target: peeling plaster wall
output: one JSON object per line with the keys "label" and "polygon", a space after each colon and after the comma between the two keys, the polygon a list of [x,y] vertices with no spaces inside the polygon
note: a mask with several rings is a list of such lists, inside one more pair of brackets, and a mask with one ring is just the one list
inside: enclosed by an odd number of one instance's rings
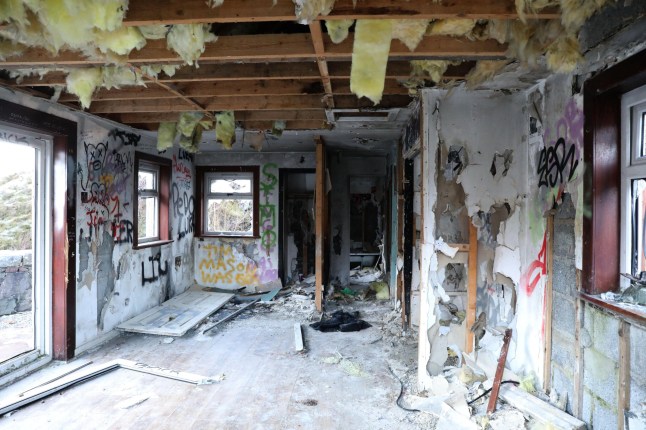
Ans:
{"label": "peeling plaster wall", "polygon": [[[329,257],[330,261],[330,283],[342,286],[348,285],[350,253],[350,177],[373,176],[379,178],[381,186],[377,197],[378,201],[385,201],[386,156],[379,156],[344,154],[340,152],[329,152],[327,160],[332,187],[328,197],[330,212],[329,224],[332,237],[332,244],[339,243],[339,246],[331,246]],[[337,238],[338,234],[340,238],[340,244]]]}
{"label": "peeling plaster wall", "polygon": [[260,239],[233,238],[229,239],[212,238],[196,239],[193,245],[195,254],[194,271],[195,282],[199,285],[231,289],[244,286],[265,284],[279,279],[278,273],[279,263],[278,245],[280,238],[279,214],[282,209],[279,204],[279,168],[315,168],[315,153],[260,153],[256,154],[242,153],[204,153],[196,159],[196,165],[207,166],[260,166],[259,191]]}
{"label": "peeling plaster wall", "polygon": [[[446,358],[446,347],[453,344],[462,350],[466,328],[443,303],[452,303],[464,312],[465,294],[447,294],[446,286],[455,282],[455,268],[448,267],[449,263],[465,263],[462,254],[451,257],[445,243],[468,242],[468,222],[478,227],[478,290],[477,315],[484,311],[490,326],[513,326],[517,287],[524,256],[519,238],[525,232],[527,133],[524,127],[527,101],[525,93],[507,95],[493,92],[480,92],[425,90],[423,98],[425,116],[423,157],[424,187],[423,204],[424,220],[420,264],[421,318],[420,331],[428,336],[420,335],[420,370],[418,375],[420,388],[427,388],[431,383],[430,375],[439,373]],[[510,355],[530,369],[537,365],[538,349],[528,348],[515,336]]]}
{"label": "peeling plaster wall", "polygon": [[[137,203],[133,193],[134,181],[134,151],[139,151],[157,154],[155,138],[151,135],[140,135],[136,130],[125,128],[95,117],[28,96],[0,89],[1,98],[52,114],[78,123],[77,172],[77,199],[76,336],[76,348],[80,349],[99,340],[117,325],[185,290],[191,285],[192,265],[191,243],[193,234],[189,211],[175,211],[171,201],[170,218],[174,243],[140,250],[132,250],[133,205]],[[173,160],[172,187],[186,191],[189,201],[193,194],[193,162],[189,159],[183,159],[179,150],[174,149],[160,155]],[[180,258],[181,265],[174,265],[175,258]],[[179,238],[179,228],[184,234]]]}

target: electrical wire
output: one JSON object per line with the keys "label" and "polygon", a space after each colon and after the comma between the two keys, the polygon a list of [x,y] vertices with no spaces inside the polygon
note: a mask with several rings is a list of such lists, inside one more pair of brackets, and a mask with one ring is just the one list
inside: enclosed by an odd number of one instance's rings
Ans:
{"label": "electrical wire", "polygon": [[401,405],[401,403],[400,403],[404,393],[404,384],[402,380],[396,375],[390,366],[388,364],[388,368],[393,377],[400,383],[400,392],[398,397],[396,401],[397,406],[402,409],[409,412],[422,412],[418,409],[412,409]]}
{"label": "electrical wire", "polygon": [[[493,387],[492,387],[480,395],[470,401],[467,402],[467,406],[472,404],[483,397],[489,394],[493,389]],[[516,385],[520,385],[518,381],[509,380],[505,380],[500,383],[500,385],[506,384],[507,383],[511,383]]]}

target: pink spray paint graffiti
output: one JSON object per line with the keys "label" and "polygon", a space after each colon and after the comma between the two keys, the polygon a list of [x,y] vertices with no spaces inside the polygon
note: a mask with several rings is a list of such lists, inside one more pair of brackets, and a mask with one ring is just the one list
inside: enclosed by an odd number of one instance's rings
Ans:
{"label": "pink spray paint graffiti", "polygon": [[531,296],[542,277],[546,274],[546,255],[547,233],[546,231],[543,239],[542,246],[535,260],[530,265],[528,269],[521,277],[521,287],[526,294]]}

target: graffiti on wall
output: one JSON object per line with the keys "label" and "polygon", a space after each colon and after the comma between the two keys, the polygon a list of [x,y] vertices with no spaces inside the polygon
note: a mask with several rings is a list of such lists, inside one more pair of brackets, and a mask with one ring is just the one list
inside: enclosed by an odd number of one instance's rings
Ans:
{"label": "graffiti on wall", "polygon": [[276,205],[270,202],[270,198],[275,191],[278,180],[274,173],[277,169],[276,163],[268,163],[263,166],[262,171],[264,178],[260,185],[263,202],[259,204],[259,208],[261,235],[261,241],[262,247],[266,252],[268,257],[277,244],[277,235],[275,228],[277,224],[276,209]]}
{"label": "graffiti on wall", "polygon": [[173,163],[174,179],[178,187],[184,190],[190,190],[192,185],[192,180],[193,176],[192,171],[191,164],[193,160],[193,155],[182,149],[179,149],[178,155],[173,155]]}
{"label": "graffiti on wall", "polygon": [[142,285],[146,285],[148,283],[152,283],[160,279],[160,277],[166,275],[168,272],[168,263],[169,262],[165,261],[162,269],[161,254],[159,251],[157,254],[148,258],[148,264],[142,261],[141,266],[142,271],[141,274]]}
{"label": "graffiti on wall", "polygon": [[547,232],[544,233],[542,245],[535,260],[531,262],[526,272],[521,277],[521,288],[528,296],[532,295],[542,277],[546,275],[547,271],[546,260],[546,256]]}
{"label": "graffiti on wall", "polygon": [[194,196],[185,190],[182,191],[177,183],[172,183],[172,203],[174,218],[177,223],[177,238],[181,239],[185,237],[189,234],[193,233],[195,222],[195,213]]}
{"label": "graffiti on wall", "polygon": [[129,209],[132,191],[129,183],[133,171],[134,163],[132,152],[122,150],[124,146],[133,145],[136,139],[129,133],[122,133],[118,131],[112,131],[105,142],[93,143],[84,142],[85,165],[79,164],[78,169],[79,183],[81,191],[81,200],[87,220],[87,237],[94,237],[99,235],[100,226],[107,226],[113,239],[117,243],[131,243],[133,238],[133,224],[126,214]]}
{"label": "graffiti on wall", "polygon": [[238,285],[242,286],[249,285],[256,285],[260,282],[257,265],[249,258],[242,254],[235,251],[234,247],[227,243],[221,243],[217,244],[206,244],[200,248],[207,253],[198,263],[198,272],[196,277],[200,280],[202,285]]}

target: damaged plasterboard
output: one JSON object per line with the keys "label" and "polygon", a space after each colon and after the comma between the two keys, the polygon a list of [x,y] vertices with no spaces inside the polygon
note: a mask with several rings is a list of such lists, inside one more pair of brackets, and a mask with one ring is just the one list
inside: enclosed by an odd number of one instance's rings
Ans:
{"label": "damaged plasterboard", "polygon": [[510,216],[506,220],[501,222],[498,235],[497,236],[497,242],[499,245],[503,245],[513,250],[519,247],[519,242],[521,226],[520,211],[517,207]]}
{"label": "damaged plasterboard", "polygon": [[129,320],[117,326],[118,330],[133,332],[169,336],[182,336],[192,328],[201,322],[233,298],[233,294],[207,292],[189,290]]}
{"label": "damaged plasterboard", "polygon": [[76,374],[67,376],[46,384],[37,389],[29,390],[30,394],[26,396],[17,396],[0,405],[0,416],[15,410],[23,406],[30,404],[73,385],[87,381],[116,369],[125,369],[153,375],[188,383],[200,385],[212,384],[223,377],[211,378],[185,372],[180,372],[173,370],[159,367],[155,367],[129,360],[118,359],[103,364],[94,366]]}
{"label": "damaged plasterboard", "polygon": [[520,268],[520,252],[519,248],[513,249],[513,250],[505,246],[497,246],[495,250],[494,263],[493,268],[494,274],[501,274],[511,279],[516,285],[520,285],[520,275],[521,277]]}
{"label": "damaged plasterboard", "polygon": [[458,247],[453,247],[448,244],[441,238],[439,238],[439,239],[435,241],[435,250],[442,253],[447,256],[451,258],[455,258],[456,254],[460,251]]}
{"label": "damaged plasterboard", "polygon": [[459,413],[446,403],[443,396],[430,397],[409,396],[405,397],[409,408],[415,409],[438,416],[438,421],[435,428],[438,430],[454,430],[458,428],[462,430],[477,430],[478,426],[468,418]]}

